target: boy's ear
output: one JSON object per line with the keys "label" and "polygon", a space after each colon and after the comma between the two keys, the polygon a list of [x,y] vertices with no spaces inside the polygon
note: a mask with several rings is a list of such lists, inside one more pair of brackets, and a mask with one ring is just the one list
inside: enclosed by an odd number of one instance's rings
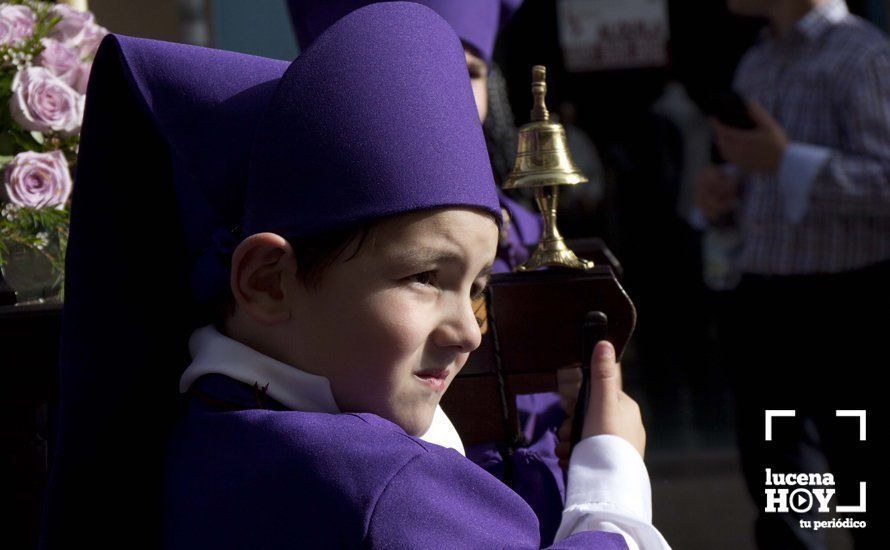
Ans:
{"label": "boy's ear", "polygon": [[232,257],[230,284],[235,303],[256,321],[264,325],[271,325],[286,321],[290,318],[290,311],[287,295],[286,283],[289,279],[295,279],[295,262],[290,244],[282,237],[273,233],[260,233],[249,236],[240,243],[235,250]]}

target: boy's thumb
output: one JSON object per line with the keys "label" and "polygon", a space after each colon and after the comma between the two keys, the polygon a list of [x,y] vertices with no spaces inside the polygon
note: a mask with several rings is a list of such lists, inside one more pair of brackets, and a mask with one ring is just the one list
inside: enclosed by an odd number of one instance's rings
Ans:
{"label": "boy's thumb", "polygon": [[609,428],[607,424],[615,415],[618,407],[620,388],[620,378],[615,356],[615,349],[609,341],[601,341],[595,347],[591,358],[590,373],[590,389],[587,416],[587,421],[595,432],[602,433]]}

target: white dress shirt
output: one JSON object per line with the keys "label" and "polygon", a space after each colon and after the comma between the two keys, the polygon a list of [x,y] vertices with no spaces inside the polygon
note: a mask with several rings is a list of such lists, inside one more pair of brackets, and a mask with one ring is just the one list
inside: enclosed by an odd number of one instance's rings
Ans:
{"label": "white dress shirt", "polygon": [[[555,543],[576,532],[591,530],[621,533],[631,549],[665,549],[670,548],[651,522],[651,494],[648,473],[640,455],[632,445],[622,438],[610,435],[600,435],[581,440],[574,449],[570,461],[567,492],[562,521],[556,536]],[[185,393],[200,376],[213,373],[224,375],[249,385],[265,388],[266,394],[290,409],[311,412],[340,413],[327,378],[306,372],[272,358],[220,333],[211,324],[194,331],[188,343],[193,360],[180,379],[180,392]],[[465,456],[464,447],[456,430],[442,409],[437,406],[431,427],[420,439],[453,449]]]}

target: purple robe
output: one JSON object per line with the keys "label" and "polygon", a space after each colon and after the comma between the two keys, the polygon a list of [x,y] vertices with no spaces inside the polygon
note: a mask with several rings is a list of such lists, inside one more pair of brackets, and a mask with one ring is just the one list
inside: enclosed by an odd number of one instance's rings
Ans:
{"label": "purple robe", "polygon": [[[191,397],[174,429],[169,446],[165,484],[164,547],[170,549],[369,547],[374,548],[540,548],[536,515],[519,496],[457,452],[407,435],[399,426],[369,413],[324,414],[290,411],[267,397],[261,409],[254,388],[220,375],[207,375],[194,384],[202,397]],[[603,532],[579,532],[551,548],[627,549],[622,535]]]}
{"label": "purple robe", "polygon": [[[565,475],[559,465],[555,450],[558,440],[555,433],[565,416],[559,404],[559,395],[552,392],[517,396],[517,406],[523,433],[528,445],[517,448],[510,458],[512,473],[512,486],[516,493],[523,498],[536,514],[539,525],[539,535],[543,546],[552,542],[560,524],[565,498]],[[500,480],[506,479],[503,455],[496,444],[468,445],[466,452],[469,459]]]}
{"label": "purple robe", "polygon": [[501,208],[507,211],[510,221],[505,226],[505,237],[499,242],[497,254],[493,267],[493,273],[511,272],[514,268],[526,261],[529,256],[529,249],[534,247],[539,240],[543,229],[543,223],[540,213],[529,210],[516,201],[506,196],[502,191],[498,189],[498,198]]}

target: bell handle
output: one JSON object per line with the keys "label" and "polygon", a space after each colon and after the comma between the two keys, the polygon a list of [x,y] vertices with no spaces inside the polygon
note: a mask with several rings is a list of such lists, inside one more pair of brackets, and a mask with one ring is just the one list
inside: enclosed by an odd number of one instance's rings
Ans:
{"label": "bell handle", "polygon": [[554,241],[561,240],[562,238],[557,228],[556,222],[559,190],[558,186],[550,186],[546,187],[540,187],[535,189],[535,199],[543,218],[544,224],[541,241]]}
{"label": "bell handle", "polygon": [[544,122],[549,120],[549,113],[545,101],[547,89],[546,78],[546,67],[542,65],[535,65],[532,69],[532,84],[533,106],[531,113],[531,122]]}

